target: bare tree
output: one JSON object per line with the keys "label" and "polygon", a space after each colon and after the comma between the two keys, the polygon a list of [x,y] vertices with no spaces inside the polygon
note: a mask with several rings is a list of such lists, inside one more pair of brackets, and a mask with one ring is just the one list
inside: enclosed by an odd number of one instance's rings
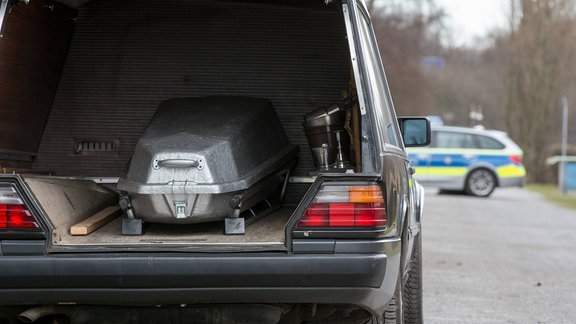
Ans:
{"label": "bare tree", "polygon": [[[576,65],[571,61],[576,55],[576,43],[575,0],[510,0],[511,11],[510,29],[494,31],[492,46],[484,49],[445,47],[432,33],[442,22],[443,15],[440,10],[420,10],[424,8],[434,8],[433,0],[387,1],[370,0],[369,3],[378,37],[382,55],[385,60],[396,107],[403,114],[438,114],[452,117],[446,122],[454,124],[470,125],[468,114],[472,108],[482,110],[484,116],[483,125],[508,131],[511,137],[520,144],[525,153],[524,162],[528,171],[528,180],[532,182],[545,182],[550,181],[545,162],[559,138],[558,128],[561,121],[558,114],[561,96],[567,95],[572,103],[576,101],[576,93],[567,90],[576,87]],[[424,55],[437,55],[445,59],[445,66],[439,69],[423,69],[419,59]]]}
{"label": "bare tree", "polygon": [[573,0],[511,0],[512,15],[511,22],[513,29],[508,42],[508,69],[507,82],[508,100],[506,110],[506,121],[508,130],[513,138],[518,141],[525,153],[525,164],[528,171],[528,180],[536,182],[545,182],[545,160],[549,152],[546,148],[550,146],[550,130],[553,115],[560,103],[560,98],[568,85],[573,65],[569,60],[574,55],[574,41]]}
{"label": "bare tree", "polygon": [[[420,61],[426,47],[434,40],[430,32],[432,27],[441,20],[442,12],[434,9],[433,0],[413,0],[394,3],[383,1],[378,2],[370,0],[367,4],[372,16],[381,54],[385,63],[389,79],[389,83],[396,108],[401,114],[407,115],[426,114],[430,113],[431,99],[426,83],[426,79],[421,68]],[[424,7],[433,9],[423,11]]]}

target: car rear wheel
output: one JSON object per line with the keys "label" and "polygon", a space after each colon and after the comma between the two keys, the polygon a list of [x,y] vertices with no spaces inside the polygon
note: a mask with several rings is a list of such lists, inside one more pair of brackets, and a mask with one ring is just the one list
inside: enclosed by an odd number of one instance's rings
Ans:
{"label": "car rear wheel", "polygon": [[470,173],[466,179],[465,186],[465,192],[470,195],[481,197],[488,197],[494,190],[496,186],[496,178],[493,172],[487,169],[482,168],[474,170]]}
{"label": "car rear wheel", "polygon": [[418,235],[415,239],[412,256],[410,260],[410,267],[408,273],[408,277],[404,279],[400,279],[394,296],[385,311],[384,320],[384,324],[413,323],[423,323],[422,292],[422,272],[421,249],[421,235]]}
{"label": "car rear wheel", "polygon": [[423,310],[422,301],[423,297],[422,292],[422,269],[421,246],[421,235],[418,235],[415,240],[414,244],[412,257],[410,261],[410,267],[407,279],[405,283],[403,297],[403,307],[404,323],[423,323]]}

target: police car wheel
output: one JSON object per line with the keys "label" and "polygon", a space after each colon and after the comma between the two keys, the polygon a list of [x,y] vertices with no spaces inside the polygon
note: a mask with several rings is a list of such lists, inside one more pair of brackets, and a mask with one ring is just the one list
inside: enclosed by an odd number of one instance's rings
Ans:
{"label": "police car wheel", "polygon": [[496,186],[496,179],[494,174],[490,170],[486,169],[476,169],[471,172],[468,176],[466,180],[465,187],[465,192],[470,195],[481,197],[488,197],[494,190]]}

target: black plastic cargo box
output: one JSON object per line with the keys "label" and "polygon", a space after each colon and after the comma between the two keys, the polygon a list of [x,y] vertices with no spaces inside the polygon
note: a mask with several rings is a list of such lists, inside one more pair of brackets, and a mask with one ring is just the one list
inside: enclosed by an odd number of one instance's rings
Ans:
{"label": "black plastic cargo box", "polygon": [[162,102],[137,144],[126,176],[119,180],[118,189],[129,193],[136,217],[147,221],[167,223],[195,223],[219,220],[234,215],[234,200],[244,210],[269,195],[282,180],[280,174],[292,164],[298,152],[298,147],[289,143],[272,104],[268,99],[245,97],[195,97],[171,99]]}

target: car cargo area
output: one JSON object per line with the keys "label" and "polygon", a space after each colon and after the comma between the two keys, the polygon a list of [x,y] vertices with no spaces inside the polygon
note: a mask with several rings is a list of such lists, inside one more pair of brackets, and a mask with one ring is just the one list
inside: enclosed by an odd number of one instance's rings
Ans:
{"label": "car cargo area", "polygon": [[[254,1],[104,0],[59,2],[40,0],[11,6],[4,20],[4,36],[0,41],[0,84],[11,84],[0,89],[0,114],[7,117],[0,121],[0,172],[19,178],[51,229],[52,251],[63,251],[83,248],[95,251],[110,249],[157,249],[169,247],[178,250],[286,250],[285,226],[319,171],[352,173],[360,170],[360,152],[351,152],[350,145],[359,140],[358,124],[351,131],[318,124],[314,119],[336,112],[338,121],[348,123],[357,109],[346,114],[338,108],[353,101],[355,96],[350,56],[342,5],[337,1]],[[210,115],[211,126],[198,114],[185,119],[186,112],[171,112],[180,123],[152,122],[163,102],[225,98],[227,109]],[[245,220],[245,233],[224,234],[223,213],[212,213],[216,208],[231,209]],[[271,117],[255,117],[234,133],[230,130],[259,103],[268,102],[279,125],[272,123]],[[127,210],[145,220],[139,235],[123,235]],[[249,136],[264,126],[273,127],[282,134]],[[228,136],[216,144],[202,144],[204,139],[214,139],[217,131]],[[193,206],[203,214],[199,221],[187,219]],[[124,195],[134,200],[128,207],[118,203]],[[73,226],[90,228],[89,233],[73,233]],[[223,162],[227,152],[237,158],[237,162]],[[148,128],[153,126],[162,130],[151,132],[159,138],[150,139]],[[204,207],[200,195],[220,195],[218,199],[208,196]],[[316,139],[316,147],[310,148],[308,134]],[[155,178],[154,173],[163,167],[170,168]],[[155,144],[158,152],[149,150]],[[203,127],[202,134],[193,132]]]}
{"label": "car cargo area", "polygon": [[[52,242],[55,251],[73,250],[80,247],[89,251],[103,251],[111,249],[132,249],[136,247],[152,250],[169,247],[173,250],[193,251],[201,247],[205,251],[211,247],[220,251],[236,251],[242,246],[242,251],[275,250],[285,250],[284,241],[284,227],[291,214],[291,209],[287,207],[277,208],[271,212],[267,206],[256,206],[242,215],[246,220],[246,233],[242,235],[224,235],[222,222],[206,222],[198,224],[177,224],[145,223],[143,235],[122,235],[122,211],[117,204],[117,192],[89,180],[29,175],[25,175],[21,178],[31,192],[32,198],[42,207],[42,211],[51,221],[54,229],[52,233]],[[2,190],[3,196],[6,197],[6,190]],[[5,175],[0,177],[0,183],[3,179]]]}

